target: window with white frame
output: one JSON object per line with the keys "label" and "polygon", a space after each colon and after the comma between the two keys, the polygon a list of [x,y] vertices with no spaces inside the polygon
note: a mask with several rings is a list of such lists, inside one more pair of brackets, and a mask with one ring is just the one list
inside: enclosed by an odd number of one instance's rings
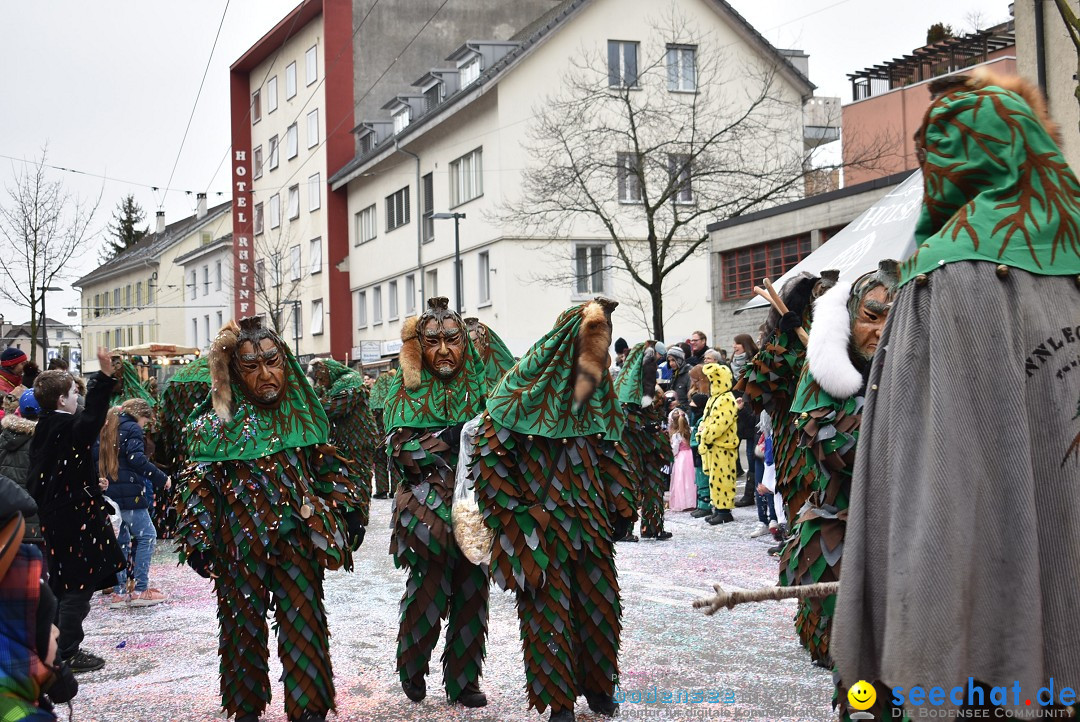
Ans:
{"label": "window with white frame", "polygon": [[411,117],[410,108],[407,106],[392,115],[393,129],[394,134],[397,134],[404,130],[409,124]]}
{"label": "window with white frame", "polygon": [[252,124],[258,123],[261,119],[261,90],[256,90],[252,93],[251,100],[251,110]]}
{"label": "window with white frame", "polygon": [[264,206],[261,202],[254,205],[253,218],[253,233],[257,235],[264,233]]}
{"label": "window with white frame", "polygon": [[135,292],[136,306],[141,308],[143,305],[143,281],[138,281],[135,285]]}
{"label": "window with white frame", "polygon": [[666,53],[668,91],[685,92],[691,92],[696,90],[696,47],[690,46],[668,45]]}
{"label": "window with white frame", "polygon": [[691,156],[684,154],[668,154],[668,168],[672,191],[671,197],[674,202],[680,204],[693,204],[693,198],[691,181],[692,173]]}
{"label": "window with white frame", "polygon": [[366,291],[357,291],[357,328],[363,329],[368,325],[367,314],[367,295]]}
{"label": "window with white frame", "polygon": [[286,136],[287,158],[291,159],[296,157],[298,153],[298,128],[296,122],[287,127]]}
{"label": "window with white frame", "polygon": [[288,190],[287,203],[287,216],[290,220],[293,219],[298,218],[300,210],[300,197],[299,184],[291,186]]}
{"label": "window with white frame", "polygon": [[266,286],[265,260],[260,259],[255,262],[255,288],[256,292],[262,292],[265,290]]}
{"label": "window with white frame", "polygon": [[[125,308],[129,310],[132,306],[132,296],[133,290],[131,284],[127,284],[125,287],[124,299],[125,301]],[[204,278],[207,274],[207,267],[204,266]],[[208,289],[208,283],[207,286]]]}
{"label": "window with white frame", "polygon": [[[197,273],[193,270],[190,274],[189,287],[190,285],[190,300],[195,300],[197,297]],[[119,306],[119,303],[116,305]]]}
{"label": "window with white frame", "polygon": [[[143,344],[145,340],[144,327],[143,323],[141,321],[137,326],[137,341],[139,344]],[[220,323],[219,326],[220,329]]]}
{"label": "window with white frame", "polygon": [[482,251],[478,253],[478,304],[484,304],[490,302],[490,260],[488,251]]}
{"label": "window with white frame", "polygon": [[269,214],[269,228],[274,229],[280,226],[281,220],[280,198],[278,194],[275,194],[270,197],[268,210]]}
{"label": "window with white frame", "polygon": [[286,99],[291,99],[296,95],[297,89],[296,63],[295,61],[286,66],[285,77],[285,87]]}
{"label": "window with white frame", "polygon": [[[216,311],[216,328],[220,329],[223,325],[223,311]],[[141,334],[141,328],[140,330],[140,336]],[[140,337],[140,343],[141,341],[141,335]]]}
{"label": "window with white frame", "polygon": [[311,335],[323,335],[323,299],[316,299],[312,301],[311,312]]}
{"label": "window with white frame", "polygon": [[274,287],[281,286],[282,280],[282,268],[283,260],[280,253],[273,253],[270,258],[271,270],[271,281]]}
{"label": "window with white frame", "polygon": [[257,179],[263,175],[263,149],[261,144],[253,149],[252,160],[252,178]]}
{"label": "window with white frame", "polygon": [[[117,287],[113,289],[113,307],[116,312],[122,310],[121,303],[121,289]],[[192,283],[194,286],[194,279]]]}
{"label": "window with white frame", "polygon": [[277,135],[273,135],[268,142],[268,166],[269,170],[273,170],[277,168],[279,164],[279,140]]}
{"label": "window with white frame", "polygon": [[604,272],[605,268],[605,248],[603,244],[577,244],[574,249],[575,253],[574,259],[575,293],[579,295],[591,295],[605,292]]}
{"label": "window with white frame", "polygon": [[302,315],[302,303],[298,301],[293,301],[291,304],[291,315],[293,324],[293,337],[298,339],[303,336]]}
{"label": "window with white frame", "polygon": [[322,248],[321,237],[309,240],[309,274],[313,275],[321,272],[322,268]]}
{"label": "window with white frame", "polygon": [[317,146],[319,143],[320,132],[319,125],[319,111],[316,109],[308,113],[307,118],[307,147],[310,148]]}
{"label": "window with white frame", "polygon": [[318,173],[308,177],[308,190],[309,212],[317,210],[321,207],[321,174]]}
{"label": "window with white frame", "polygon": [[[203,295],[205,296],[209,294],[210,290],[210,283],[209,264],[202,266],[203,278]],[[130,293],[130,285],[128,289]]]}
{"label": "window with white frame", "polygon": [[[192,324],[191,330],[192,332],[192,344],[199,347],[198,318],[193,318],[191,322]],[[106,332],[106,337],[108,337],[108,332]]]}
{"label": "window with white frame", "polygon": [[359,149],[361,155],[366,154],[373,150],[376,144],[377,137],[374,131],[368,131],[359,136]]}
{"label": "window with white frame", "polygon": [[388,232],[400,227],[408,223],[410,219],[410,214],[409,187],[407,186],[385,198],[386,210],[386,229]]}
{"label": "window with white frame", "polygon": [[305,54],[306,74],[306,85],[310,85],[318,80],[318,75],[317,44],[308,49]]}
{"label": "window with white frame", "polygon": [[222,291],[223,275],[222,261],[219,260],[215,262],[215,291]]}
{"label": "window with white frame", "polygon": [[640,166],[637,155],[633,153],[617,153],[616,163],[617,167],[618,193],[620,203],[640,203],[642,199],[642,191],[640,173]]}
{"label": "window with white frame", "polygon": [[396,280],[391,280],[388,284],[387,294],[388,296],[388,320],[393,321],[398,319],[398,285]]}
{"label": "window with white frame", "polygon": [[608,40],[608,83],[609,87],[633,88],[638,86],[638,50],[639,42]]}
{"label": "window with white frame", "polygon": [[295,245],[290,248],[290,269],[289,273],[290,281],[296,281],[300,280],[302,276],[301,253],[301,249],[299,245]]}
{"label": "window with white frame", "polygon": [[405,311],[406,315],[410,316],[415,314],[416,304],[416,287],[414,274],[410,274],[405,277]]}
{"label": "window with white frame", "polygon": [[373,203],[372,205],[360,211],[355,214],[356,224],[354,245],[359,245],[363,243],[374,239],[377,235],[376,216],[376,207]]}
{"label": "window with white frame", "polygon": [[372,319],[373,325],[378,325],[382,323],[382,301],[381,286],[376,286],[372,288]]}
{"label": "window with white frame", "polygon": [[452,208],[483,195],[482,168],[482,148],[478,148],[450,163],[450,202]]}
{"label": "window with white frame", "polygon": [[[204,347],[208,347],[211,343],[210,326],[210,318],[209,314],[205,314],[203,318],[204,322],[204,337],[205,341],[203,345]],[[129,330],[129,336],[130,334],[130,328]]]}
{"label": "window with white frame", "polygon": [[434,211],[433,186],[433,174],[429,173],[422,177],[422,238],[423,242],[429,242],[434,240],[434,222],[433,215]]}
{"label": "window with white frame", "polygon": [[277,75],[268,80],[267,85],[267,110],[268,114],[274,112],[278,106],[278,88]]}
{"label": "window with white frame", "polygon": [[438,269],[432,269],[425,272],[425,291],[428,297],[434,297],[439,295],[438,290]]}
{"label": "window with white frame", "polygon": [[481,73],[481,58],[477,55],[472,58],[459,67],[460,88],[464,88],[470,85],[478,79]]}

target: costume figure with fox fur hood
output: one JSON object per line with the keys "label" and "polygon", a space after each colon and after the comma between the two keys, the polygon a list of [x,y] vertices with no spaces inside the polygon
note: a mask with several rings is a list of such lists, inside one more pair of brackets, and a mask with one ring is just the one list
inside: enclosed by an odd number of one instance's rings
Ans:
{"label": "costume figure with fox fur hood", "polygon": [[[807,359],[790,413],[797,445],[789,470],[795,487],[806,491],[802,507],[792,510],[791,539],[781,554],[779,582],[783,587],[838,581],[844,547],[845,524],[851,491],[853,468],[865,395],[865,380],[896,290],[899,268],[896,260],[881,261],[877,271],[862,275],[852,283],[839,282],[817,299],[814,305],[814,324],[809,336]],[[796,610],[795,626],[801,642],[820,666],[830,667],[829,640],[836,597],[806,599]],[[884,694],[878,704],[885,705],[889,696]]]}
{"label": "costume figure with fox fur hood", "polygon": [[736,478],[737,453],[739,442],[737,431],[737,406],[732,391],[732,373],[729,367],[721,364],[709,363],[701,369],[710,382],[710,395],[698,427],[697,438],[703,469],[709,478],[710,498],[712,506],[725,516],[724,522],[732,521],[731,512],[734,506]]}
{"label": "costume figure with fox fur hood", "polygon": [[487,385],[486,367],[470,340],[466,325],[444,297],[433,297],[421,317],[412,317],[403,324],[399,372],[391,379],[384,410],[387,452],[400,480],[394,500],[390,551],[398,568],[407,568],[409,573],[400,607],[397,667],[403,690],[415,703],[425,698],[430,657],[438,640],[442,620],[446,619],[446,643],[442,661],[444,687],[448,699],[470,707],[482,707],[487,701],[479,687],[486,645],[489,583],[487,566],[472,564],[459,549],[452,530],[451,513],[462,425],[482,412]]}
{"label": "costume figure with fox fur hood", "polygon": [[333,709],[335,695],[329,651],[329,633],[323,599],[324,569],[352,568],[352,555],[363,539],[369,504],[367,485],[328,442],[329,425],[323,407],[288,346],[257,317],[226,324],[215,339],[208,356],[212,393],[194,412],[186,428],[188,463],[181,477],[177,532],[182,558],[200,574],[213,577],[218,606],[222,706],[227,714],[245,722],[256,720],[270,700],[267,612],[274,609],[283,674],[286,713],[290,721],[317,722]]}
{"label": "costume figure with fox fur hood", "polygon": [[915,228],[916,252],[902,264],[900,286],[870,371],[846,526],[843,572],[830,648],[843,683],[879,679],[892,688],[932,683],[947,689],[973,681],[991,688],[1034,690],[1080,686],[1080,595],[1076,594],[1080,570],[1080,289],[1080,183],[1065,159],[1039,88],[1023,79],[979,70],[930,82],[931,98],[915,142],[924,180],[923,207]]}
{"label": "costume figure with fox fur hood", "polygon": [[490,564],[492,578],[502,589],[515,592],[520,625],[529,705],[541,713],[550,708],[552,721],[573,720],[575,698],[583,692],[591,709],[612,715],[617,706],[613,699],[621,631],[621,601],[614,560],[614,541],[630,530],[637,515],[632,487],[630,461],[620,442],[625,422],[608,371],[613,301],[601,298],[563,311],[552,330],[527,351],[490,393],[474,444],[470,472],[484,522],[494,533]]}
{"label": "costume figure with fox fur hood", "polygon": [[[664,530],[664,489],[668,479],[666,470],[674,461],[670,442],[662,427],[664,416],[662,395],[656,393],[656,372],[659,359],[652,340],[635,345],[626,356],[622,369],[615,381],[615,390],[626,419],[622,440],[622,444],[632,463],[635,496],[641,517],[641,537],[659,539],[670,537]],[[633,540],[632,529],[625,538]]]}

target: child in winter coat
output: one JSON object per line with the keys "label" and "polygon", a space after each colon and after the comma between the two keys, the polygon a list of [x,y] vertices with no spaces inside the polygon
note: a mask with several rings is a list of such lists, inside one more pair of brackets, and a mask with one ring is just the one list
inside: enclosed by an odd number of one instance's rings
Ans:
{"label": "child in winter coat", "polygon": [[110,409],[100,436],[97,452],[99,475],[109,481],[109,495],[120,509],[121,523],[118,541],[126,560],[130,541],[134,541],[134,593],[127,597],[128,569],[120,571],[112,594],[106,598],[106,605],[112,609],[153,606],[163,602],[168,598],[160,590],[149,587],[149,568],[157,533],[149,512],[153,505],[155,488],[171,489],[170,478],[152,463],[146,453],[144,429],[154,418],[154,411],[146,400],[136,397]]}
{"label": "child in winter coat", "polygon": [[737,407],[732,392],[732,372],[727,366],[711,363],[703,366],[703,372],[710,381],[710,396],[698,430],[699,451],[702,457],[704,470],[709,474],[712,505],[717,511],[706,520],[711,524],[719,524],[734,521],[731,511],[735,502],[736,459],[739,442],[736,425]]}
{"label": "child in winter coat", "polygon": [[668,416],[668,432],[674,457],[670,474],[670,488],[669,507],[670,511],[682,511],[694,509],[696,505],[696,497],[695,468],[689,443],[690,439],[690,432],[687,415],[680,409],[676,408]]}

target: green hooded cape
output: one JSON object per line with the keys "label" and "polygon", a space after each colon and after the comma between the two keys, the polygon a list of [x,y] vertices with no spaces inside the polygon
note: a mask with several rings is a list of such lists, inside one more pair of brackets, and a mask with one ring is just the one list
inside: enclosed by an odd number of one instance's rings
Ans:
{"label": "green hooded cape", "polygon": [[232,383],[234,411],[232,420],[228,422],[221,420],[213,409],[212,398],[208,396],[193,413],[186,429],[189,435],[189,460],[207,462],[231,460],[252,460],[268,456],[284,449],[328,443],[329,424],[321,403],[291,351],[282,344],[281,351],[286,355],[285,396],[275,408],[268,409],[255,405],[236,382]]}
{"label": "green hooded cape", "polygon": [[111,405],[119,405],[132,398],[141,398],[147,401],[152,407],[157,405],[157,401],[153,396],[143,385],[139,377],[138,372],[134,365],[126,359],[121,359],[119,373],[115,375],[122,380],[122,388],[118,393],[114,393],[110,400]]}
{"label": "green hooded cape", "polygon": [[393,378],[400,375],[400,373],[391,374],[387,372],[382,372],[375,380],[370,390],[369,399],[369,403],[373,409],[383,409],[385,406],[390,386]]}
{"label": "green hooded cape", "polygon": [[331,383],[327,395],[331,397],[348,389],[364,386],[362,375],[344,364],[332,359],[327,358],[320,360],[328,370]]}
{"label": "green hooded cape", "polygon": [[487,388],[492,389],[515,364],[515,358],[499,335],[489,326],[487,326],[488,348],[484,358],[487,374]]}
{"label": "green hooded cape", "polygon": [[[383,411],[384,427],[387,433],[401,427],[416,428],[441,428],[464,422],[482,413],[487,381],[486,368],[464,329],[465,345],[462,366],[457,375],[447,382],[428,371],[426,367],[421,366],[421,382],[416,391],[408,391],[403,384],[404,372],[400,368],[390,382]],[[413,339],[405,343],[419,343],[419,339]]]}
{"label": "green hooded cape", "polygon": [[946,263],[969,260],[986,261],[1045,275],[1071,275],[1080,273],[1080,185],[1061,152],[1028,103],[1018,94],[993,85],[978,89],[962,89],[950,92],[931,104],[924,123],[924,204],[915,232],[918,249],[902,268],[901,285]]}
{"label": "green hooded cape", "polygon": [[640,405],[642,400],[643,393],[642,378],[642,366],[647,342],[642,342],[635,345],[626,356],[622,369],[615,380],[615,392],[620,403]]}
{"label": "green hooded cape", "polygon": [[199,382],[208,384],[212,383],[209,370],[208,359],[205,355],[188,364],[184,365],[180,371],[175,374],[169,379],[169,383],[186,383]]}
{"label": "green hooded cape", "polygon": [[575,342],[582,324],[582,304],[563,311],[553,329],[529,349],[488,395],[487,411],[502,427],[524,434],[534,434],[549,438],[567,438],[601,433],[608,441],[618,441],[622,435],[624,420],[609,374],[605,368],[599,385],[587,403],[575,414],[572,409],[572,390],[571,379],[575,361]]}

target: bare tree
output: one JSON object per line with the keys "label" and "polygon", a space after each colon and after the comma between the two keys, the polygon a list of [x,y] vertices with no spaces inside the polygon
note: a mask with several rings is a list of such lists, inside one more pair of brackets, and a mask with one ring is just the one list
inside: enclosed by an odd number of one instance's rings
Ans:
{"label": "bare tree", "polygon": [[[36,345],[41,321],[39,314],[43,290],[70,276],[69,263],[93,236],[90,227],[101,200],[101,195],[91,204],[67,194],[61,182],[46,179],[46,164],[47,150],[43,150],[39,160],[14,172],[15,182],[5,188],[6,196],[0,204],[0,268],[5,279],[0,285],[0,297],[30,310],[30,332],[33,339],[32,348]],[[42,349],[40,363],[44,366],[46,349]]]}
{"label": "bare tree", "polygon": [[[1056,7],[1074,45],[1076,55],[1077,67],[1077,72],[1074,76],[1074,80],[1080,77],[1080,18],[1069,4],[1068,0],[1055,0]],[[1080,82],[1077,83],[1073,91],[1079,105],[1080,103]]]}
{"label": "bare tree", "polygon": [[[705,250],[707,225],[802,197],[806,175],[822,169],[803,145],[802,102],[799,92],[783,78],[778,62],[737,45],[723,46],[713,34],[702,35],[692,23],[673,13],[654,25],[651,41],[607,47],[607,52],[584,50],[573,59],[559,91],[538,105],[526,146],[533,161],[523,173],[521,198],[505,202],[494,215],[527,237],[553,239],[542,243],[559,258],[560,271],[535,273],[534,280],[575,286],[578,293],[595,290],[590,282],[611,268],[627,276],[647,297],[647,319],[652,338],[664,339],[665,283],[676,269]],[[602,269],[594,257],[566,258],[569,238],[603,238]]]}
{"label": "bare tree", "polygon": [[304,270],[301,264],[300,246],[292,238],[283,225],[255,236],[255,296],[256,306],[267,315],[267,322],[279,336],[287,340],[293,336],[292,329],[286,326],[286,318],[291,318],[295,325]]}

